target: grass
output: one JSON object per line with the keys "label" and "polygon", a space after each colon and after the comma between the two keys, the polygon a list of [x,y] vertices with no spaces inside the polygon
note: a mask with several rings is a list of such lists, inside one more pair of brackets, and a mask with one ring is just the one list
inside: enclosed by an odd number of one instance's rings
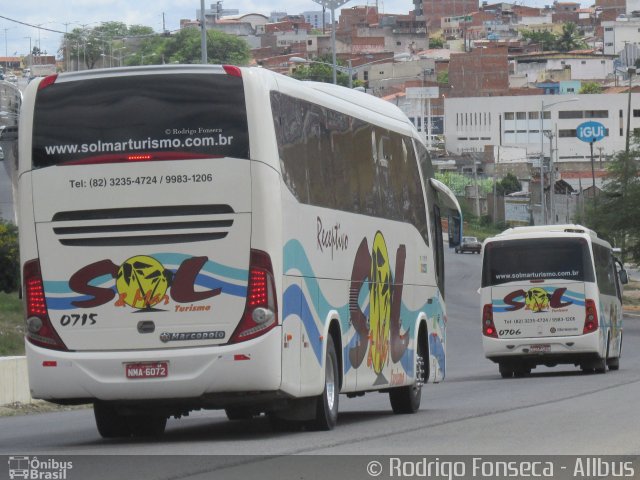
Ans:
{"label": "grass", "polygon": [[640,282],[636,281],[631,281],[626,285],[624,285],[623,290],[623,305],[628,306],[640,306]]}
{"label": "grass", "polygon": [[465,223],[463,229],[463,235],[468,236],[475,236],[481,242],[488,237],[494,236],[499,233],[501,233],[504,229],[497,228],[492,225],[482,225],[475,223]]}
{"label": "grass", "polygon": [[24,332],[23,307],[22,302],[18,297],[17,293],[6,294],[0,291],[0,356],[7,356],[24,355]]}

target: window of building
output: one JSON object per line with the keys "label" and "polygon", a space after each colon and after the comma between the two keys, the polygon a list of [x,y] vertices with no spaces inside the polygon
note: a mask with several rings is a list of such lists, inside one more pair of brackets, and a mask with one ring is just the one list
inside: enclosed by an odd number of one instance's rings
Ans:
{"label": "window of building", "polygon": [[635,118],[640,117],[640,110],[636,109],[633,109],[633,117]]}
{"label": "window of building", "polygon": [[581,63],[582,65],[586,65],[586,60],[582,60]]}
{"label": "window of building", "polygon": [[505,120],[514,120],[514,112],[505,112],[504,115]]}
{"label": "window of building", "polygon": [[517,112],[516,115],[516,119],[519,120],[525,120],[526,118],[526,112]]}
{"label": "window of building", "polygon": [[575,138],[577,134],[577,133],[576,129],[560,129],[558,132],[558,136],[561,138]]}
{"label": "window of building", "polygon": [[551,119],[551,112],[549,111],[543,111],[543,119]]}
{"label": "window of building", "polygon": [[533,112],[528,112],[528,116],[529,120],[538,120],[539,118],[539,112],[535,111]]}
{"label": "window of building", "polygon": [[607,27],[606,26],[605,31],[613,31],[613,27]]}
{"label": "window of building", "polygon": [[561,119],[577,119],[584,118],[584,111],[580,110],[578,111],[562,111],[558,112],[558,118]]}
{"label": "window of building", "polygon": [[608,118],[608,110],[594,110],[592,111],[588,110],[584,112],[585,114],[584,118]]}

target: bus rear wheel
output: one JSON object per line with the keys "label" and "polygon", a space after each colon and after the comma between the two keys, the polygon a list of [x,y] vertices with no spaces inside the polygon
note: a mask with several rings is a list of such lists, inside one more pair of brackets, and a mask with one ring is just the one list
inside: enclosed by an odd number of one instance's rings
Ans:
{"label": "bus rear wheel", "polygon": [[155,437],[160,436],[164,433],[168,417],[161,415],[138,414],[132,415],[124,415],[118,412],[118,409],[112,403],[99,401],[94,403],[94,414],[98,431],[103,438],[142,437]]}
{"label": "bus rear wheel", "polygon": [[420,406],[421,400],[422,387],[425,381],[425,375],[424,360],[426,353],[422,342],[418,342],[418,351],[416,355],[415,380],[414,384],[401,387],[393,388],[389,391],[389,396],[392,409],[395,414],[411,414],[417,412]]}
{"label": "bus rear wheel", "polygon": [[327,348],[325,366],[325,385],[322,394],[317,398],[316,413],[314,420],[310,424],[312,429],[325,431],[332,430],[335,426],[337,422],[339,399],[339,377],[337,356],[333,340],[330,334],[327,339]]}
{"label": "bus rear wheel", "polygon": [[99,434],[104,438],[113,438],[126,437],[130,436],[130,430],[126,417],[118,413],[114,405],[106,402],[100,402],[98,401],[94,403],[94,416]]}

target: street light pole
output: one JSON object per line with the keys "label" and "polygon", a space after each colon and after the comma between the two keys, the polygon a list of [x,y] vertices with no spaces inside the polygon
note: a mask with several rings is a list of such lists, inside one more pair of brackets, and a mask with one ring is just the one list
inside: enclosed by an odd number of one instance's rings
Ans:
{"label": "street light pole", "polygon": [[336,48],[336,32],[335,13],[335,9],[349,2],[351,0],[312,0],[316,3],[322,6],[323,10],[328,7],[331,12],[331,37],[332,59],[332,66],[333,84],[337,84],[337,71]]}
{"label": "street light pole", "polygon": [[542,224],[546,224],[546,215],[545,196],[544,189],[545,185],[544,176],[544,153],[543,149],[544,139],[544,130],[543,119],[545,107],[544,104],[544,100],[541,101],[540,118],[540,180],[541,198],[541,202]]}

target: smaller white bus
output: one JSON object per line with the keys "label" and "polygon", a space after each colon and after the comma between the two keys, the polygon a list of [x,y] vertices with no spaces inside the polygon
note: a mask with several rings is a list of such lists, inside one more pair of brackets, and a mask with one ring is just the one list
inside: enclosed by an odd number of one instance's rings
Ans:
{"label": "smaller white bus", "polygon": [[502,378],[527,375],[538,365],[555,366],[559,364],[574,364],[586,372],[605,373],[607,366],[612,370],[618,370],[622,347],[622,322],[621,283],[627,283],[627,275],[621,263],[615,258],[610,244],[599,238],[595,232],[580,225],[549,225],[545,226],[511,228],[484,242],[481,293],[481,311],[484,353],[487,358],[498,364]]}

